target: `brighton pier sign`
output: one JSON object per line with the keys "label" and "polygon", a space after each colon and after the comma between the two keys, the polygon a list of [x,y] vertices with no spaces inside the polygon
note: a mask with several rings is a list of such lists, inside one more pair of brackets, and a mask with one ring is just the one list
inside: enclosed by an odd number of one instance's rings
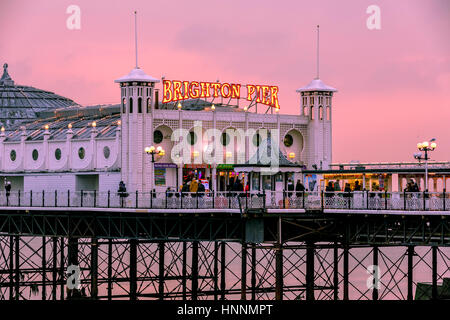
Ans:
{"label": "brighton pier sign", "polygon": [[[216,98],[220,96],[224,98],[230,98],[237,99],[241,98],[241,84],[210,82],[187,81],[167,80],[163,80],[163,98],[162,102],[165,103],[180,101],[188,99],[207,98],[213,97]],[[279,109],[280,107],[278,99],[278,86],[258,85],[248,84],[246,85],[247,93],[246,99],[249,101],[253,101]]]}

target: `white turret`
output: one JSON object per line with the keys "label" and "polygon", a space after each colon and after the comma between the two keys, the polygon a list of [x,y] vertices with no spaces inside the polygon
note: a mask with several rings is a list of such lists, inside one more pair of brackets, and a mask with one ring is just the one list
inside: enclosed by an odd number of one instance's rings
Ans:
{"label": "white turret", "polygon": [[331,123],[332,111],[332,99],[333,93],[338,91],[336,89],[327,85],[317,78],[310,82],[307,86],[295,90],[300,93],[300,97],[301,115],[308,117],[310,121],[308,132],[309,150],[307,166],[311,169],[314,164],[318,168],[327,169],[332,160],[332,127]]}

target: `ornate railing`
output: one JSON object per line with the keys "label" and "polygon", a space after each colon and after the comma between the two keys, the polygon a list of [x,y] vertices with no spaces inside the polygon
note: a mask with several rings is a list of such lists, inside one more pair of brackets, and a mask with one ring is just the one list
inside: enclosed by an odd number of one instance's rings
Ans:
{"label": "ornate railing", "polygon": [[129,193],[85,191],[44,191],[12,191],[8,194],[0,191],[0,207],[78,207],[161,209],[255,209],[302,209],[315,210],[332,209],[361,210],[391,210],[414,211],[450,211],[450,193],[440,192],[373,192],[367,191],[345,192],[314,192],[284,191],[220,192],[207,192],[201,193],[179,192],[135,192]]}

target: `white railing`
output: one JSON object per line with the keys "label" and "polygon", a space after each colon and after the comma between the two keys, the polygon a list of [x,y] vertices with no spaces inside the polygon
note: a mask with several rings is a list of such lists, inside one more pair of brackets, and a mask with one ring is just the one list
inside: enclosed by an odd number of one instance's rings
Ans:
{"label": "white railing", "polygon": [[372,192],[366,191],[344,192],[309,192],[289,191],[213,192],[194,193],[186,192],[135,192],[121,194],[117,192],[75,191],[12,191],[7,193],[3,190],[0,194],[0,207],[87,207],[110,208],[175,209],[276,209],[296,209],[319,210],[327,209],[368,210],[436,211],[450,211],[450,193],[436,192]]}

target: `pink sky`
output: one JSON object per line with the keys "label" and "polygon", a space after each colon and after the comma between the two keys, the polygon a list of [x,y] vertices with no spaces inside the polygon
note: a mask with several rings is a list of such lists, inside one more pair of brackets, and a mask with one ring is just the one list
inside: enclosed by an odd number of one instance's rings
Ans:
{"label": "pink sky", "polygon": [[[157,78],[165,75],[167,79],[194,80],[279,85],[281,113],[299,114],[299,98],[294,89],[305,85],[315,77],[316,24],[320,24],[320,78],[326,83],[337,88],[333,112],[333,162],[356,160],[363,162],[390,161],[412,161],[417,142],[432,138],[437,138],[438,148],[432,155],[432,159],[450,161],[450,41],[450,2],[446,0],[422,1],[399,0],[395,1],[370,0],[272,1],[134,1],[37,0],[33,1],[1,0],[0,5],[0,65],[8,61],[10,74],[16,83],[33,86],[66,96],[83,105],[120,102],[120,90],[113,80],[128,73],[134,66],[133,10],[138,10],[140,66],[145,72]],[[66,7],[76,3],[81,9],[81,30],[66,29]],[[373,3],[381,8],[381,30],[368,30],[366,8]]]}

